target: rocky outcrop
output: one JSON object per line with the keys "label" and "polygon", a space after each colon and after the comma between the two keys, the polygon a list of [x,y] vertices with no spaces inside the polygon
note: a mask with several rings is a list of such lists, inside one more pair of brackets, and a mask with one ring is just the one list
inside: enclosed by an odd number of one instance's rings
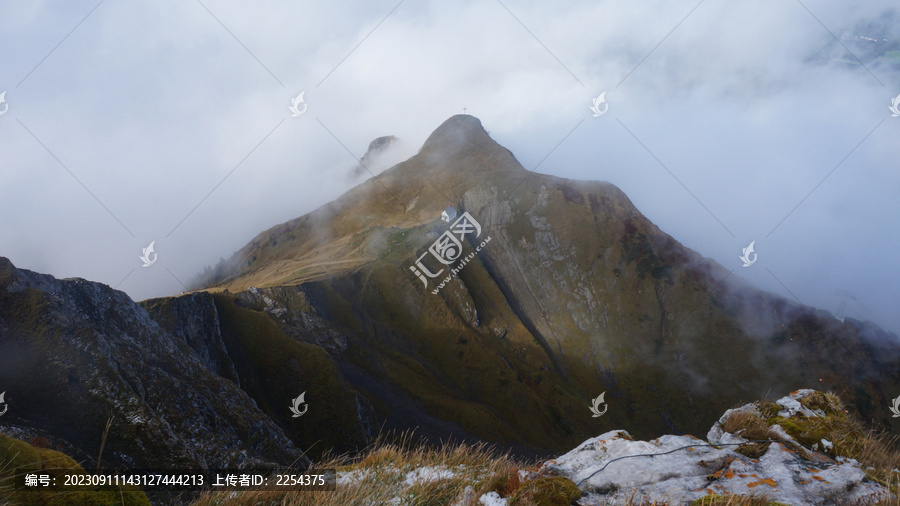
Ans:
{"label": "rocky outcrop", "polygon": [[[227,366],[216,343],[189,342],[162,329],[146,312],[123,293],[102,284],[78,279],[59,280],[49,276],[15,268],[9,260],[0,257],[0,381],[9,410],[0,421],[0,431],[18,429],[18,434],[47,434],[74,448],[89,464],[97,458],[107,421],[110,425],[101,460],[106,464],[142,468],[266,467],[304,462],[305,457],[285,435],[233,381],[223,378],[210,367]],[[188,333],[207,324],[199,318],[185,318],[176,326]]]}
{"label": "rocky outcrop", "polygon": [[360,162],[352,171],[351,176],[355,178],[365,176],[370,176],[385,169],[393,163],[381,159],[391,147],[395,146],[399,139],[392,135],[375,138],[370,143],[366,152],[360,160]]}
{"label": "rocky outcrop", "polygon": [[320,316],[310,302],[309,297],[302,286],[286,286],[263,288],[249,287],[247,291],[236,294],[237,301],[243,306],[268,313],[273,319],[279,323],[279,327],[290,337],[317,345],[337,355],[346,350],[348,343],[347,337],[340,332],[327,320]]}
{"label": "rocky outcrop", "polygon": [[[610,431],[586,441],[568,453],[543,465],[543,471],[560,474],[573,480],[584,493],[578,504],[617,504],[623,502],[660,501],[666,504],[689,504],[695,500],[711,494],[752,496],[789,505],[849,504],[893,498],[889,490],[870,478],[857,460],[841,456],[837,441],[824,440],[825,445],[813,447],[805,446],[788,432],[795,427],[799,434],[809,434],[799,427],[841,416],[839,412],[815,407],[816,399],[825,398],[823,394],[810,390],[800,390],[775,402],[777,407],[755,403],[727,411],[711,429],[705,441],[689,436],[666,435],[651,441],[636,441],[625,431]],[[749,415],[742,420],[752,420],[766,410],[771,414],[766,443],[760,443],[759,435],[748,435],[751,424],[729,422],[735,415]],[[743,427],[732,433],[724,429],[730,425]]]}

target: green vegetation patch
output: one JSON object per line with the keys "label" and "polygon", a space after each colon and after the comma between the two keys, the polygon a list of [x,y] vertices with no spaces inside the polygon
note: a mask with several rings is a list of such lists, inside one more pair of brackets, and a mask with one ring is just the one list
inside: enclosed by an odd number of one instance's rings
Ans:
{"label": "green vegetation patch", "polygon": [[62,470],[69,469],[83,471],[83,468],[68,456],[60,452],[48,449],[35,447],[27,443],[0,433],[0,503],[4,504],[8,503],[19,505],[44,505],[59,506],[76,504],[89,505],[125,505],[149,506],[150,502],[144,493],[139,490],[124,488],[113,490],[80,491],[74,492],[42,491],[16,491],[14,487],[14,476],[16,472],[35,472],[54,469]]}

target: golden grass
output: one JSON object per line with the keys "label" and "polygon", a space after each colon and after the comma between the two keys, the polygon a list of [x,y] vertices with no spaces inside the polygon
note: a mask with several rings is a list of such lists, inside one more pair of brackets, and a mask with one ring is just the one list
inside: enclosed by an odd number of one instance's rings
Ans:
{"label": "golden grass", "polygon": [[782,503],[766,500],[765,498],[733,495],[721,495],[715,494],[704,497],[693,502],[691,506],[782,506]]}
{"label": "golden grass", "polygon": [[[535,470],[533,465],[513,458],[507,453],[499,453],[486,444],[445,444],[438,448],[410,444],[413,440],[411,434],[405,434],[393,443],[382,436],[362,454],[356,457],[343,456],[327,457],[315,463],[311,470],[337,469],[340,482],[336,491],[286,492],[206,492],[193,502],[192,506],[233,505],[297,505],[342,506],[383,504],[399,498],[399,504],[418,505],[444,505],[456,502],[462,505],[475,505],[482,494],[494,491],[505,497],[512,496],[520,486],[518,470]],[[446,473],[446,477],[429,480],[407,480],[410,472],[426,469]],[[530,504],[524,501],[517,504]]]}
{"label": "golden grass", "polygon": [[[773,432],[770,427],[762,417],[756,413],[751,411],[735,411],[730,414],[723,424],[723,428],[726,432],[738,435],[749,440],[757,440],[780,439],[777,433]],[[749,458],[758,459],[768,450],[770,443],[764,442],[756,442],[746,444],[736,448],[735,451]]]}
{"label": "golden grass", "polygon": [[[900,436],[885,433],[873,430],[869,430],[862,439],[862,444],[858,445],[855,458],[860,462],[861,466],[871,478],[890,488],[892,492],[900,497],[900,474],[892,471],[894,469],[900,469],[900,453],[897,449],[900,445]],[[900,504],[900,499],[891,504]]]}
{"label": "golden grass", "polygon": [[737,411],[730,413],[723,425],[724,431],[733,434],[738,435],[749,440],[779,439],[778,435],[772,431],[766,421],[757,414],[751,411]]}

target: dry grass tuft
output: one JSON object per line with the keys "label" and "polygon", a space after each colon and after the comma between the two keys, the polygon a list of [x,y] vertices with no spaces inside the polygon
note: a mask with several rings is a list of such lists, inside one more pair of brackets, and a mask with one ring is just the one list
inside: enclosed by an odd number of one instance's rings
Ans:
{"label": "dry grass tuft", "polygon": [[[329,457],[315,464],[311,471],[337,468],[339,484],[335,492],[206,492],[193,502],[193,506],[274,504],[338,506],[386,504],[391,501],[404,505],[444,505],[456,502],[462,505],[476,505],[480,495],[493,491],[507,498],[517,491],[521,484],[518,472],[534,467],[512,458],[506,453],[499,453],[486,444],[445,444],[438,448],[413,444],[412,434],[406,434],[394,441],[381,437],[362,454],[356,457],[343,456]],[[424,476],[431,472],[434,479],[415,479],[417,470]]]}
{"label": "dry grass tuft", "polygon": [[[742,437],[752,441],[757,440],[782,439],[779,435],[771,430],[766,421],[757,413],[750,411],[736,411],[731,413],[725,421],[723,427],[725,431]],[[771,443],[765,442],[751,442],[736,448],[735,451],[749,458],[758,459],[767,451]]]}
{"label": "dry grass tuft", "polygon": [[734,411],[728,416],[723,425],[725,431],[742,437],[751,440],[780,439],[778,435],[772,431],[766,421],[757,414],[751,411]]}
{"label": "dry grass tuft", "polygon": [[820,410],[827,415],[838,416],[842,416],[846,413],[844,405],[840,398],[833,392],[824,393],[816,391],[801,399],[800,403],[804,406],[814,411]]}
{"label": "dry grass tuft", "polygon": [[759,497],[731,495],[723,495],[715,494],[704,497],[693,502],[691,506],[783,506],[782,504]]}

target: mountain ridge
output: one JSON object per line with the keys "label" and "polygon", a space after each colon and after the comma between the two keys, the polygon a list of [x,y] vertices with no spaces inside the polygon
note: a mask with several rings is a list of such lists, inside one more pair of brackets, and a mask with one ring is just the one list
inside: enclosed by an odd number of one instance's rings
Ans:
{"label": "mountain ridge", "polygon": [[[209,288],[241,292],[249,286],[265,290],[314,283],[332,291],[332,300],[340,300],[364,327],[378,323],[427,348],[420,333],[474,333],[525,345],[517,352],[525,363],[510,367],[520,382],[546,376],[550,367],[573,400],[563,403],[574,408],[602,391],[629,401],[627,419],[656,418],[655,431],[685,432],[694,426],[684,421],[728,408],[724,399],[739,400],[725,383],[751,398],[763,397],[771,388],[783,394],[802,386],[820,386],[827,379],[835,389],[859,389],[857,382],[843,383],[848,369],[871,382],[896,355],[897,337],[852,320],[839,324],[827,313],[759,290],[714,261],[687,248],[645,218],[622,191],[610,183],[575,181],[526,171],[508,150],[490,139],[477,117],[459,115],[449,118],[428,137],[419,153],[309,214],[263,232],[238,252],[235,272]],[[471,214],[493,240],[435,296],[430,292],[443,277],[427,280],[427,289],[408,271],[447,226],[437,218],[447,203]],[[329,261],[343,266],[304,278],[283,274],[289,270],[313,270],[319,258],[302,256],[324,242],[334,248],[327,251]],[[850,396],[869,413],[888,398],[871,384]],[[845,363],[816,347],[820,340],[856,358]],[[373,339],[369,331],[343,330],[350,345]],[[742,369],[732,375],[723,367],[742,356]],[[428,370],[445,359],[418,357]],[[463,256],[471,256],[477,243],[466,239]],[[879,380],[900,386],[896,372]],[[880,335],[881,345],[868,342],[866,334]],[[506,349],[496,363],[509,362],[511,349]],[[389,315],[379,308],[388,302],[397,309]],[[788,358],[804,361],[808,367],[794,368]],[[449,375],[437,383],[463,383]],[[654,394],[663,399],[662,406],[651,407]],[[317,310],[328,314],[328,302],[321,301]],[[865,371],[865,363],[872,363],[879,372]],[[284,269],[272,277],[272,264]],[[882,410],[880,423],[891,423]],[[323,316],[339,329],[342,323]],[[589,430],[583,422],[570,427]],[[559,423],[566,417],[548,414]]]}

